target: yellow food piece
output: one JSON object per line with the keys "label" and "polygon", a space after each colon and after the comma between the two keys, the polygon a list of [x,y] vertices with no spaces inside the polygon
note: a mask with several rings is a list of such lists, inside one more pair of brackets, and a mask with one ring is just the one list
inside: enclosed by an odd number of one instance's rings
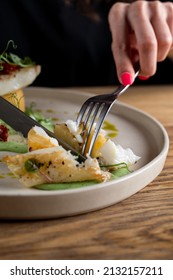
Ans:
{"label": "yellow food piece", "polygon": [[[94,158],[97,158],[99,156],[101,147],[106,143],[107,139],[104,134],[99,133],[95,142],[92,152],[91,156]],[[86,155],[87,153],[87,152],[89,148],[92,137],[92,133],[91,133],[86,149]]]}
{"label": "yellow food piece", "polygon": [[52,141],[52,138],[45,134],[46,135],[39,133],[39,131],[34,126],[28,133],[28,150],[31,151],[42,149],[58,146],[58,142],[57,144]]}
{"label": "yellow food piece", "polygon": [[14,91],[7,94],[3,95],[4,100],[5,99],[14,105],[22,111],[25,111],[25,101],[24,94],[22,89],[21,89]]}
{"label": "yellow food piece", "polygon": [[[55,135],[63,140],[71,146],[77,151],[81,152],[82,150],[82,146],[83,144],[78,142],[76,138],[71,133],[68,128],[66,124],[62,123],[61,124],[57,124],[55,125],[55,129],[54,131]],[[99,156],[100,150],[107,140],[107,139],[104,134],[100,133],[99,133],[94,146],[92,153],[92,157],[95,158]],[[88,144],[86,148],[86,154],[87,154],[91,140],[93,132],[92,132],[88,142]],[[80,127],[80,132],[82,136],[82,131]],[[85,134],[84,132],[83,139],[85,139]]]}
{"label": "yellow food piece", "polygon": [[63,140],[67,143],[77,151],[80,152],[82,147],[82,143],[79,143],[75,137],[75,136],[72,135],[68,128],[66,124],[62,123],[58,124],[56,124],[55,127],[54,132],[56,136]]}
{"label": "yellow food piece", "polygon": [[[1,160],[6,163],[11,172],[20,179],[18,180],[27,187],[30,187],[44,183],[50,183],[73,182],[77,182],[84,181],[95,180],[99,182],[106,181],[110,179],[110,173],[102,171],[96,159],[87,159],[85,164],[79,164],[79,162],[75,160],[75,158],[60,146],[57,147],[49,148],[31,152],[24,154],[12,155],[6,156]],[[28,170],[27,164],[31,167]]]}

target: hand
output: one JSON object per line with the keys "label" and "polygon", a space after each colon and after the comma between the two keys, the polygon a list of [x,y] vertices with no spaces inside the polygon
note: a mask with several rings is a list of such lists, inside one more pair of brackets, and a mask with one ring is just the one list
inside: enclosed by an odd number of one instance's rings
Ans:
{"label": "hand", "polygon": [[169,2],[163,3],[159,1],[147,1],[139,0],[130,4],[128,3],[117,3],[113,5],[109,13],[109,17],[108,17],[110,28],[112,35],[112,50],[118,77],[120,82],[124,84],[132,84],[134,80],[134,70],[133,66],[136,61],[139,61],[140,65],[140,76],[144,78],[144,79],[155,74],[157,66],[157,62],[163,61],[167,56],[169,52],[173,47],[173,3]]}

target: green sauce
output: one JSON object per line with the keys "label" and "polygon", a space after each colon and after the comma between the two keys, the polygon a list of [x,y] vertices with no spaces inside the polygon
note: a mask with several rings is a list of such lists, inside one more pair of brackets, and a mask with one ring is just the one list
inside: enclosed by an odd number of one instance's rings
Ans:
{"label": "green sauce", "polygon": [[85,181],[83,182],[79,182],[63,183],[46,184],[41,184],[37,186],[34,186],[34,188],[42,190],[60,190],[73,189],[80,188],[96,184],[98,183],[95,181]]}
{"label": "green sauce", "polygon": [[49,113],[54,113],[54,110],[50,109],[45,110]]}
{"label": "green sauce", "polygon": [[[79,182],[63,183],[45,184],[41,184],[33,187],[33,188],[43,190],[49,191],[54,190],[60,190],[75,189],[89,186],[94,185],[99,183],[95,181],[82,181],[84,182]],[[118,168],[118,169],[111,172],[112,176],[111,175],[111,180],[114,180],[125,175],[129,174],[130,172],[127,167],[121,167],[123,168]]]}
{"label": "green sauce", "polygon": [[8,151],[18,153],[27,153],[28,151],[27,144],[23,144],[14,142],[0,142],[0,151]]}
{"label": "green sauce", "polygon": [[118,130],[115,125],[107,121],[104,121],[103,125],[103,129],[107,131],[107,135],[109,138],[113,138],[117,136],[118,134]]}

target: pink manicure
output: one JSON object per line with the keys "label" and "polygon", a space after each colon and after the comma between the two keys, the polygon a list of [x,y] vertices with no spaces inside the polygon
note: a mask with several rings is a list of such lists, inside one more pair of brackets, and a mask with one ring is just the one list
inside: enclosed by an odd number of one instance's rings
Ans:
{"label": "pink manicure", "polygon": [[148,76],[139,76],[137,77],[141,80],[146,80],[150,77]]}
{"label": "pink manicure", "polygon": [[124,72],[123,74],[122,72],[121,79],[122,83],[124,86],[129,85],[131,85],[133,82],[133,80],[130,73],[128,72]]}

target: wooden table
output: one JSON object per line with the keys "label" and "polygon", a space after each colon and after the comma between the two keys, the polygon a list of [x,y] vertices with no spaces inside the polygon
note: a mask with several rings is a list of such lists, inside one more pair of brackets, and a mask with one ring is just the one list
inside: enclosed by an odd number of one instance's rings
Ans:
{"label": "wooden table", "polygon": [[[85,259],[146,259],[173,259],[173,87],[169,86],[137,87],[133,86],[128,90],[128,94],[121,96],[119,100],[133,106],[143,110],[155,117],[165,126],[170,138],[170,148],[164,169],[158,177],[150,184],[138,193],[127,199],[113,206],[94,212],[73,217],[50,220],[34,221],[0,221],[0,259]],[[85,91],[94,93],[109,92],[113,88],[84,88]]]}

